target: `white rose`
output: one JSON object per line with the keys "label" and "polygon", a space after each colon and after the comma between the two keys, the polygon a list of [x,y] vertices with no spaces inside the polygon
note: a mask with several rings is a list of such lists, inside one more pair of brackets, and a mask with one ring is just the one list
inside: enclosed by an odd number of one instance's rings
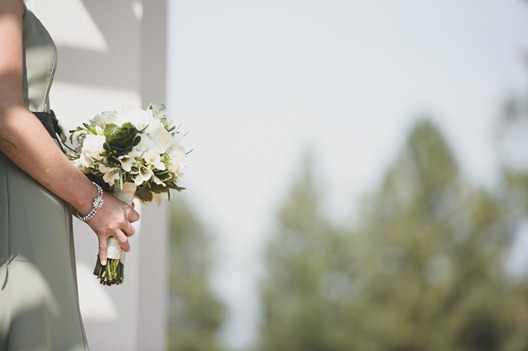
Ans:
{"label": "white rose", "polygon": [[116,124],[120,126],[127,122],[130,123],[139,130],[145,129],[149,124],[153,123],[154,119],[151,111],[145,111],[141,109],[137,108],[129,108],[121,110],[117,113]]}
{"label": "white rose", "polygon": [[172,135],[165,129],[161,123],[159,123],[159,126],[150,133],[150,137],[153,141],[155,146],[158,150],[160,154],[165,153],[174,142]]}
{"label": "white rose", "polygon": [[133,153],[138,156],[141,156],[146,152],[153,149],[154,148],[154,144],[150,137],[149,136],[145,134],[140,134],[141,138],[139,143],[134,147],[133,148]]}
{"label": "white rose", "polygon": [[102,158],[101,154],[104,150],[103,146],[106,140],[105,136],[91,134],[87,134],[83,141],[82,152],[82,156],[83,154],[87,162],[91,162],[94,160],[101,160]]}

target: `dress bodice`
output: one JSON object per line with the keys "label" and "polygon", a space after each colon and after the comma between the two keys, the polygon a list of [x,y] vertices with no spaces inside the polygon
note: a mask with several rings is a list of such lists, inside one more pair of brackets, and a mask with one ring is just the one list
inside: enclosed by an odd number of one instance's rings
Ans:
{"label": "dress bodice", "polygon": [[54,43],[48,32],[37,17],[30,11],[30,10],[26,10],[23,19],[23,40],[24,60],[23,83],[23,93],[25,105],[33,112],[50,112],[49,93],[55,72],[57,59],[57,51]]}
{"label": "dress bodice", "polygon": [[[0,151],[0,350],[49,350],[88,351],[89,347],[84,330],[78,299],[71,206],[47,189],[10,160],[4,153]],[[40,22],[30,11],[26,11],[23,18],[23,70],[22,91],[26,106],[34,112],[49,112],[49,92],[56,66],[56,52],[54,43]],[[43,158],[47,150],[40,150]]]}

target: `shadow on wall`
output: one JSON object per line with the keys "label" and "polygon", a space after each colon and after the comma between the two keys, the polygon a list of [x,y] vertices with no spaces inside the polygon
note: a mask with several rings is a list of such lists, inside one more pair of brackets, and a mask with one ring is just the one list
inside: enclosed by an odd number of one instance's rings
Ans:
{"label": "shadow on wall", "polygon": [[[140,54],[130,55],[130,53],[139,53],[137,44],[141,34],[140,24],[141,18],[140,11],[134,11],[137,1],[128,0],[124,1],[111,1],[95,0],[93,1],[82,1],[82,5],[87,11],[108,44],[108,49],[100,52],[92,50],[59,45],[61,56],[68,57],[68,62],[75,63],[70,65],[64,64],[59,64],[56,75],[56,79],[65,82],[94,87],[106,87],[121,90],[137,89],[139,85],[139,76],[135,74],[130,74],[131,70],[138,73],[140,69]],[[102,67],[104,72],[112,72],[112,74],[100,75]],[[122,40],[128,37],[132,40]]]}

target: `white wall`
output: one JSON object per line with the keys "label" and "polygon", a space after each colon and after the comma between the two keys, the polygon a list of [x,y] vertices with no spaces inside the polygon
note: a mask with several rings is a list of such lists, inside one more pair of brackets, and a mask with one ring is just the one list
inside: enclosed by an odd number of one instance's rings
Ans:
{"label": "white wall", "polygon": [[[55,80],[51,93],[51,105],[65,128],[69,130],[99,112],[126,106],[140,106],[144,108],[151,102],[165,102],[166,42],[166,0],[151,0],[147,2],[127,0],[27,0],[27,4],[48,29],[54,39],[58,49],[59,59]],[[159,207],[151,206],[137,206],[143,219],[136,225],[137,233],[131,240],[132,249],[126,260],[125,283],[120,286],[107,287],[100,285],[92,273],[98,247],[96,237],[85,224],[75,219],[75,235],[80,302],[88,340],[92,350],[165,350],[166,319],[165,276],[166,206]]]}

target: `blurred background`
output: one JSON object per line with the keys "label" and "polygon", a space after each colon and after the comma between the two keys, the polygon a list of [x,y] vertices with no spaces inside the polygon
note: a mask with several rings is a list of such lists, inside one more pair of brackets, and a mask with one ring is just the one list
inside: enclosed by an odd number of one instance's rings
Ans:
{"label": "blurred background", "polygon": [[[181,185],[187,188],[162,209],[144,209],[139,237],[156,230],[166,233],[148,255],[139,243],[139,259],[127,265],[128,295],[126,307],[119,305],[120,297],[83,282],[83,267],[93,265],[94,240],[79,248],[79,280],[82,305],[98,306],[107,294],[108,307],[100,315],[85,307],[83,314],[93,349],[109,349],[97,326],[103,321],[131,323],[140,337],[122,350],[424,350],[528,350],[528,43],[528,1],[518,0],[419,1],[297,0],[115,1],[110,12],[104,1],[39,0],[43,22],[47,15],[58,36],[59,55],[79,43],[60,19],[53,19],[52,8],[77,5],[93,21],[86,28],[98,29],[85,44],[101,68],[111,62],[101,87],[87,75],[81,84],[63,83],[79,60],[66,61],[55,92],[59,112],[73,111],[71,96],[98,96],[82,103],[86,115],[125,104],[148,104],[153,99],[164,99],[175,122],[188,133],[184,140],[191,152],[190,163]],[[158,333],[144,333],[151,323],[157,324]],[[161,280],[150,285],[145,282],[158,276]],[[82,251],[91,251],[84,262]],[[112,318],[105,313],[115,306]]]}

